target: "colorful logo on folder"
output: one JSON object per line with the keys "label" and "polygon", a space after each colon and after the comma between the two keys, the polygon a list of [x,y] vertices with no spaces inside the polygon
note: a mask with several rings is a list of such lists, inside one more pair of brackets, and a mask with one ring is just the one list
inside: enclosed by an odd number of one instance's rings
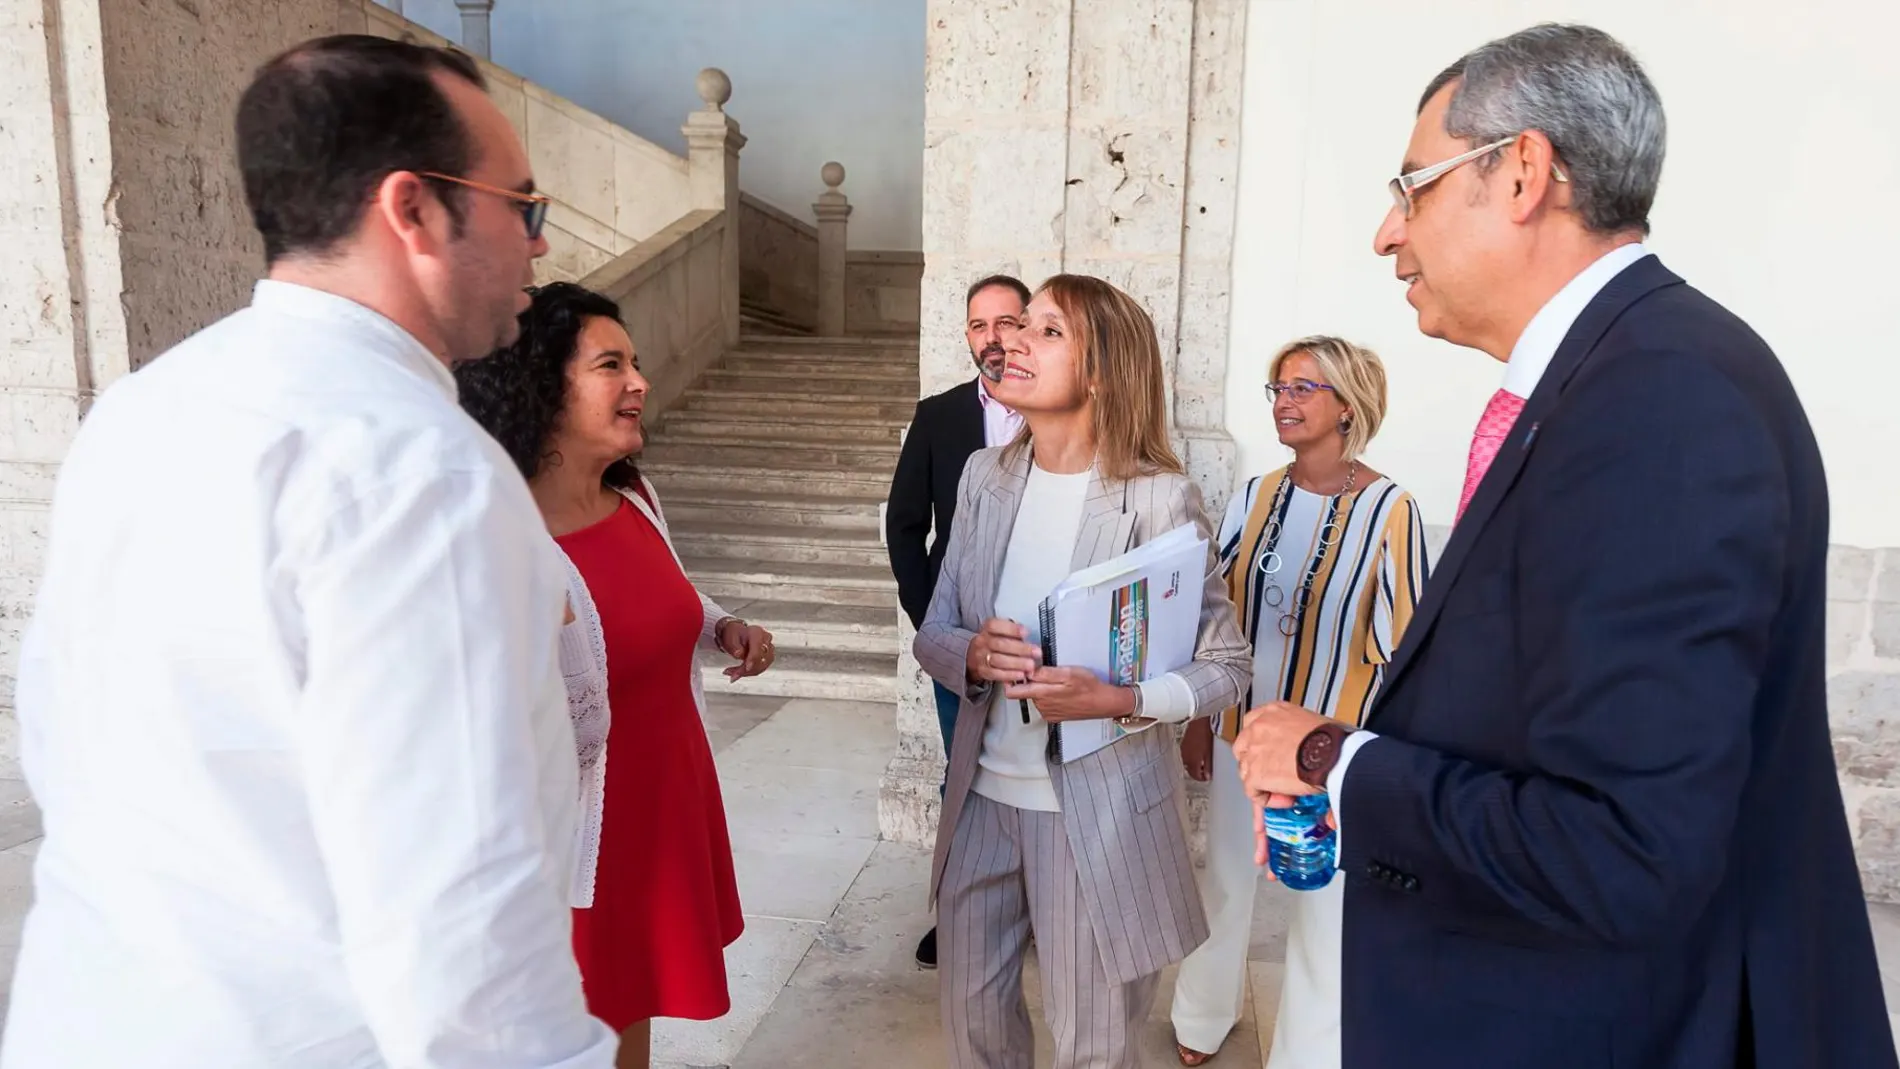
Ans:
{"label": "colorful logo on folder", "polygon": [[1143,578],[1115,590],[1111,602],[1109,655],[1110,659],[1110,683],[1123,686],[1132,685],[1145,679],[1145,664],[1148,650],[1147,627],[1149,616],[1147,579]]}

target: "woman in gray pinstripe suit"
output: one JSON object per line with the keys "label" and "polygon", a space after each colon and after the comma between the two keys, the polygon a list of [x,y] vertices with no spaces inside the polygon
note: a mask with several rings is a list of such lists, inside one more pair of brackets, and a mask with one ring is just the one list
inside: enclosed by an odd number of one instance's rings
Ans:
{"label": "woman in gray pinstripe suit", "polygon": [[[1026,418],[1016,442],[972,455],[961,478],[958,518],[915,652],[928,674],[961,695],[931,883],[938,904],[943,1018],[952,1069],[1030,1069],[1034,1039],[1020,982],[1032,931],[1038,948],[1045,1012],[1055,1041],[1057,1069],[1123,1069],[1136,1065],[1136,1034],[1152,1005],[1158,972],[1202,943],[1208,930],[1187,850],[1181,774],[1172,731],[1155,726],[1213,714],[1237,702],[1251,676],[1251,656],[1223,584],[1205,583],[1196,655],[1189,667],[1131,687],[1111,686],[1085,669],[1041,665],[1035,606],[1071,571],[1104,561],[1187,522],[1214,541],[1200,495],[1167,442],[1162,365],[1152,320],[1136,301],[1101,279],[1061,274],[1045,282],[1029,306],[1024,327],[1007,342],[1007,367],[992,393]],[[1050,723],[1114,717],[1134,732],[1110,746],[1064,765],[1045,757]]]}

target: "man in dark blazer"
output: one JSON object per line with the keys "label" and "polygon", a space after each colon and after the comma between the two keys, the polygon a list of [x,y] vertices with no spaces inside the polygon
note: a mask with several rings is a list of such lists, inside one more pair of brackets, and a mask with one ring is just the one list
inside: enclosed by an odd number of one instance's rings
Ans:
{"label": "man in dark blazer", "polygon": [[[1021,417],[988,395],[985,379],[1001,379],[1006,339],[1020,329],[1030,294],[1024,282],[1000,273],[976,281],[966,293],[965,339],[979,374],[974,379],[919,401],[904,441],[888,496],[885,517],[886,544],[903,609],[914,627],[920,626],[933,593],[953,522],[959,481],[967,459],[979,449],[1005,444],[1021,429]],[[958,709],[958,695],[933,682],[939,725],[947,754]],[[919,966],[936,967],[936,933],[934,927],[921,941],[915,954]]]}
{"label": "man in dark blazer", "polygon": [[1424,333],[1487,352],[1507,367],[1474,437],[1461,513],[1363,731],[1348,732],[1290,704],[1251,710],[1238,749],[1249,791],[1270,806],[1296,793],[1330,792],[1345,879],[1342,1052],[1344,1069],[1522,1066],[1538,1069],[1894,1068],[1896,1055],[1830,743],[1823,667],[1828,495],[1820,455],[1799,401],[1774,352],[1739,319],[1679,279],[1642,247],[1663,157],[1663,111],[1650,80],[1617,41],[1586,27],[1541,26],[1477,48],[1429,86],[1376,248],[1393,259]]}

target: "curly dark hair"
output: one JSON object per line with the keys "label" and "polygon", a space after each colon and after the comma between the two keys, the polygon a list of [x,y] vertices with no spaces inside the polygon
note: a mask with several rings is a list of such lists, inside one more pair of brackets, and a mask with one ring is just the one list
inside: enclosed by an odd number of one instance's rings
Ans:
{"label": "curly dark hair", "polygon": [[[576,356],[579,336],[591,318],[610,318],[625,325],[616,301],[574,283],[558,282],[531,289],[531,305],[519,316],[520,334],[515,342],[484,359],[458,363],[454,368],[462,407],[501,444],[526,478],[532,479],[550,459],[558,456],[549,446],[555,424],[566,402],[568,363]],[[640,478],[632,458],[625,458],[608,467],[602,483],[617,489],[634,490]]]}

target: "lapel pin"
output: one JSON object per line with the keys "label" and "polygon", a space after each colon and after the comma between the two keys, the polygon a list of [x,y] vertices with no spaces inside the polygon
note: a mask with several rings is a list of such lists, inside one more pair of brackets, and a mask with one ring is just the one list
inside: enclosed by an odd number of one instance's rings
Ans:
{"label": "lapel pin", "polygon": [[1521,450],[1528,450],[1531,446],[1541,426],[1541,422],[1533,422],[1529,428],[1522,443]]}

